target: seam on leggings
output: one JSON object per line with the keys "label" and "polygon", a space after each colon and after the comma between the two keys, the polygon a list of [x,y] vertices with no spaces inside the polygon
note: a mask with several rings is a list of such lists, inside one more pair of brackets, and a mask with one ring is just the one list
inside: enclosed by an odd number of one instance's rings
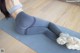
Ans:
{"label": "seam on leggings", "polygon": [[36,21],[35,16],[34,18],[33,16],[34,20],[31,26],[26,29],[25,30],[25,34],[27,34],[27,30],[34,25]]}

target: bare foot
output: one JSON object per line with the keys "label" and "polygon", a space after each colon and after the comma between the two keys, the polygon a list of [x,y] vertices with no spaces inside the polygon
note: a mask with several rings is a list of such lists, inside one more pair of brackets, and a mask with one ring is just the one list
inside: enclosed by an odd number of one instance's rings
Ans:
{"label": "bare foot", "polygon": [[[8,11],[13,7],[19,4],[21,4],[19,0],[5,0],[7,11]],[[20,9],[19,9],[15,11],[11,14],[14,19],[16,18],[17,14],[21,12],[22,11],[23,11],[21,7]]]}

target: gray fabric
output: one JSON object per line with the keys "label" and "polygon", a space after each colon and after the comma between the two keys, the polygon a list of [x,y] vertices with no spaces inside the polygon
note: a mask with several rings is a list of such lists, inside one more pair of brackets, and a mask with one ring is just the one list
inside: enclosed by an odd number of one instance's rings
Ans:
{"label": "gray fabric", "polygon": [[17,5],[13,7],[9,10],[7,11],[11,14],[15,11],[20,8],[22,8],[22,4],[18,4],[20,5]]}
{"label": "gray fabric", "polygon": [[[16,31],[20,34],[25,34],[25,30],[29,28],[30,26],[31,28],[31,26],[34,22],[35,19],[30,16],[23,13],[19,13],[17,16],[17,17],[15,21],[16,28],[15,26]],[[27,17],[27,18],[26,19],[26,17]]]}
{"label": "gray fabric", "polygon": [[16,21],[15,19],[16,24],[15,22],[16,26],[16,31],[21,34],[25,34],[26,35],[27,34],[28,35],[41,34],[47,34],[49,32],[55,33],[57,37],[58,37],[61,32],[59,28],[58,30],[58,27],[54,24],[48,21],[43,20],[32,16],[28,15],[23,12],[20,12],[17,16]]}
{"label": "gray fabric", "polygon": [[[48,35],[50,35],[55,36],[51,38],[53,38],[53,40],[49,39],[46,35],[46,34],[42,34],[28,35],[23,35],[16,33],[15,29],[14,25],[15,27],[15,23],[14,19],[10,18],[8,19],[6,19],[0,20],[0,29],[4,30],[6,32],[11,35],[11,36],[15,38],[27,46],[28,46],[34,50],[38,53],[80,53],[80,51],[70,50],[69,50],[64,46],[66,45],[62,46],[56,43],[56,37],[55,39],[56,35],[54,34],[52,35],[52,32],[47,33],[48,36],[50,37],[52,37]],[[62,32],[68,33],[72,36],[74,36],[80,38],[80,33],[75,32],[70,30],[63,27],[57,26]]]}

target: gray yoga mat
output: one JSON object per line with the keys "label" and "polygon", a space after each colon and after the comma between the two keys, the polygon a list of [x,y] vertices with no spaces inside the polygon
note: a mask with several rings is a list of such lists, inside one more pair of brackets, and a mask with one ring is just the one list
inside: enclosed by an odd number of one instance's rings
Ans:
{"label": "gray yoga mat", "polygon": [[[14,21],[15,23],[14,19],[10,18],[8,19],[4,19],[0,20],[0,29],[1,29],[9,34],[13,37],[18,40],[24,44],[28,46],[34,50],[38,53],[80,53],[80,51],[73,50],[69,50],[64,46],[66,45],[62,46],[56,43],[56,40],[52,40],[45,35],[43,34],[29,35],[21,35],[16,33],[15,31],[14,24],[15,26]],[[76,37],[80,38],[80,33],[75,32],[60,26],[58,26],[60,30],[66,33],[68,33],[73,36],[77,36]]]}

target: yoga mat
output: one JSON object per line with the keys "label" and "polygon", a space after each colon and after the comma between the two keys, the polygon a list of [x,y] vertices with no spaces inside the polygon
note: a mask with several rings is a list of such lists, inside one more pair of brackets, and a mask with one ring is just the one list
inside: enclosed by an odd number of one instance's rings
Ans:
{"label": "yoga mat", "polygon": [[[18,40],[24,44],[28,46],[34,50],[38,53],[80,53],[80,51],[72,50],[67,49],[64,44],[64,46],[62,46],[56,43],[56,40],[52,40],[45,35],[43,34],[29,35],[21,35],[15,32],[15,26],[14,28],[15,24],[13,23],[15,23],[14,19],[10,18],[8,19],[4,19],[0,20],[0,29],[1,29],[9,34],[13,37]],[[68,33],[73,36],[75,36],[79,38],[80,38],[80,33],[75,32],[73,31],[60,26],[58,26],[60,30],[66,33]]]}

